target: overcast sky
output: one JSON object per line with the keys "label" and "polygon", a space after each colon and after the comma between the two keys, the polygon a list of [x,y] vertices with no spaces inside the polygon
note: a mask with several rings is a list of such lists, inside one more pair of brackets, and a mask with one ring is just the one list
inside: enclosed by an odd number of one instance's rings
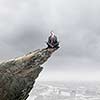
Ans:
{"label": "overcast sky", "polygon": [[34,50],[40,48],[40,49],[46,47],[45,42],[46,41],[50,31],[53,30],[58,37],[60,42],[61,48],[43,65],[44,69],[42,73],[40,74],[40,78],[37,80],[70,80],[68,79],[75,80],[90,80],[98,80],[100,75],[100,21],[100,0],[0,0],[0,58],[1,60],[5,60],[20,56],[24,54]]}

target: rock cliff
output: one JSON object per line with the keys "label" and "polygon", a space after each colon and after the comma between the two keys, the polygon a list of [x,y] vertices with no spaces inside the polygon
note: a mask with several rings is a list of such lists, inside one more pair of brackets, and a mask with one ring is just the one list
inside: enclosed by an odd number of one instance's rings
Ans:
{"label": "rock cliff", "polygon": [[46,62],[49,57],[50,57],[53,52],[57,50],[56,48],[44,48],[46,49],[38,50],[31,52],[28,54],[21,57],[16,58],[5,62],[0,63],[0,100],[26,100],[28,98],[29,94],[29,93],[33,87],[34,84],[36,79],[39,75],[39,74],[42,70],[43,68],[40,66],[45,62]]}

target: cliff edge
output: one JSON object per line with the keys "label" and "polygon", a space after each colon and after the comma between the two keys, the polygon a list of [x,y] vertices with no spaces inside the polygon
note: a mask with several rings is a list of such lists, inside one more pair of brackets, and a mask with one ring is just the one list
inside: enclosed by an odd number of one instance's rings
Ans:
{"label": "cliff edge", "polygon": [[16,58],[5,62],[0,63],[0,100],[26,100],[28,98],[29,94],[29,93],[33,87],[34,84],[36,79],[39,75],[39,73],[42,71],[43,67],[42,69],[41,65],[46,62],[53,52],[57,50],[57,48],[45,48],[41,50],[38,50],[31,52],[28,54],[21,57]]}

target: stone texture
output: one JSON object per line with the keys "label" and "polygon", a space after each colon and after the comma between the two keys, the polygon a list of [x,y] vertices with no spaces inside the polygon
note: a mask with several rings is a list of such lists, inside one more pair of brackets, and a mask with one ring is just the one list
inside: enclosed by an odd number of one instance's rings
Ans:
{"label": "stone texture", "polygon": [[0,63],[0,100],[26,100],[28,98],[29,94],[29,93],[33,87],[34,84],[36,79],[39,75],[40,72],[42,71],[43,67],[41,67],[42,64],[47,61],[47,60],[51,55],[51,54],[58,49],[55,48],[44,48],[46,49],[38,50],[31,52],[28,54],[21,57],[16,58],[5,62]]}

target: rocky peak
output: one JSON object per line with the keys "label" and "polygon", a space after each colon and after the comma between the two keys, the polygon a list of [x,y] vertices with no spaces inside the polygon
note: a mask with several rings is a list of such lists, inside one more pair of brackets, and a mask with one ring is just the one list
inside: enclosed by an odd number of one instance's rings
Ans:
{"label": "rocky peak", "polygon": [[21,57],[16,58],[5,62],[2,62],[0,65],[0,100],[26,100],[28,98],[29,94],[29,93],[33,87],[34,84],[36,79],[39,75],[40,72],[42,71],[43,67],[41,67],[42,64],[46,62],[53,52],[57,50],[57,48],[45,48],[41,50],[40,49],[29,53],[28,54]]}

